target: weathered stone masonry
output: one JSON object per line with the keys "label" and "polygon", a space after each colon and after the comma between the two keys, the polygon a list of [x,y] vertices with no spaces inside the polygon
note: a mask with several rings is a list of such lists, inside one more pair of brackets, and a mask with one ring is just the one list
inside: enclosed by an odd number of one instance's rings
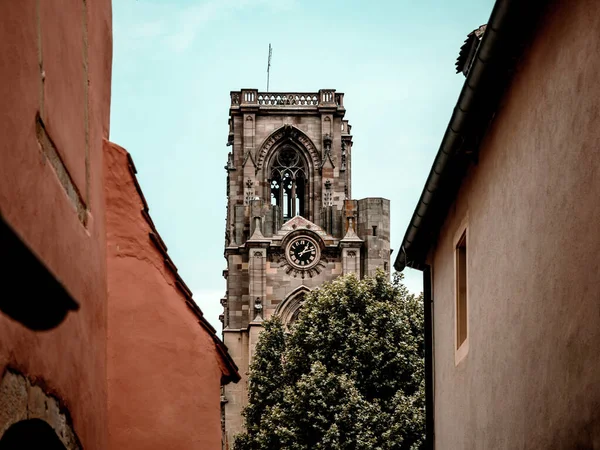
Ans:
{"label": "weathered stone masonry", "polygon": [[389,271],[390,246],[389,201],[383,198],[351,199],[352,142],[351,127],[344,116],[343,94],[330,89],[311,93],[261,93],[253,88],[231,92],[228,145],[231,149],[226,163],[228,200],[226,217],[225,246],[227,292],[221,303],[223,307],[224,340],[243,377],[241,383],[224,388],[225,422],[227,438],[230,444],[234,435],[242,430],[241,412],[247,401],[247,373],[263,320],[277,312],[289,326],[299,314],[305,293],[342,274],[354,273],[359,277],[373,274],[378,267]]}

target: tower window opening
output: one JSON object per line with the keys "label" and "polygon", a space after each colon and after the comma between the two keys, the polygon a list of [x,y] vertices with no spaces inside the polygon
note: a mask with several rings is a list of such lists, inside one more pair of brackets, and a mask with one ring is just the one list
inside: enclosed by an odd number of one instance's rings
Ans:
{"label": "tower window opening", "polygon": [[305,206],[307,198],[307,187],[306,164],[304,158],[296,149],[291,146],[283,146],[277,153],[273,159],[271,170],[271,203],[279,207],[284,220],[288,220],[297,215],[305,216],[307,213]]}
{"label": "tower window opening", "polygon": [[372,234],[373,236],[377,236],[377,226],[372,226]]}
{"label": "tower window opening", "polygon": [[286,190],[284,190],[283,197],[284,197],[283,208],[283,214],[285,219],[288,219],[289,217],[289,202],[288,191]]}
{"label": "tower window opening", "polygon": [[279,196],[280,185],[278,181],[276,180],[272,180],[271,183],[271,204],[274,205],[278,205],[277,200]]}

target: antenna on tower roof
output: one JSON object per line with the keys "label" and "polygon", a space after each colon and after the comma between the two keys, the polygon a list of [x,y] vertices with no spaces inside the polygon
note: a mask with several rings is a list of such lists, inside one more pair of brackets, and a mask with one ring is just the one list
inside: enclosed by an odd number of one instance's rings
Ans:
{"label": "antenna on tower roof", "polygon": [[269,45],[268,58],[267,77],[267,92],[269,92],[270,71],[271,64],[272,50],[272,48],[270,42]]}

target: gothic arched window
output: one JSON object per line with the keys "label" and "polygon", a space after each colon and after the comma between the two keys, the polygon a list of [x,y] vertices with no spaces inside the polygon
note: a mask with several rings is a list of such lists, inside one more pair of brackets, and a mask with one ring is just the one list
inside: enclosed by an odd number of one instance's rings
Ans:
{"label": "gothic arched window", "polygon": [[299,316],[301,312],[301,307],[304,302],[305,296],[305,292],[301,293],[297,296],[298,300],[297,301],[300,306],[292,313],[287,323],[288,328],[292,326],[295,323]]}
{"label": "gothic arched window", "polygon": [[275,311],[275,314],[279,316],[287,330],[289,330],[301,314],[303,305],[305,301],[306,296],[309,291],[305,286],[301,286],[288,295],[278,306]]}
{"label": "gothic arched window", "polygon": [[288,220],[297,215],[305,216],[307,212],[306,207],[308,194],[307,183],[307,173],[305,160],[298,150],[291,146],[283,146],[277,152],[273,159],[270,172],[270,182],[271,204],[279,206],[283,219]]}

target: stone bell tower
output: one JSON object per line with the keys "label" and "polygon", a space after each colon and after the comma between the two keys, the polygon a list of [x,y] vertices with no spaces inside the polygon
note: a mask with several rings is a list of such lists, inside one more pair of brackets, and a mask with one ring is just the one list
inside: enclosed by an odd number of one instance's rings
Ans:
{"label": "stone bell tower", "polygon": [[241,412],[247,401],[247,374],[263,319],[277,313],[288,327],[300,313],[305,293],[343,274],[354,273],[359,277],[375,274],[377,267],[389,271],[390,247],[390,201],[381,197],[351,200],[352,146],[351,127],[345,119],[344,94],[326,88],[315,93],[262,93],[254,88],[231,92],[228,144],[231,148],[227,161],[227,209],[225,241],[227,292],[221,302],[224,308],[222,319],[224,340],[242,375],[241,383],[226,386],[223,395],[226,440],[232,445],[234,435],[242,431],[243,423]]}

